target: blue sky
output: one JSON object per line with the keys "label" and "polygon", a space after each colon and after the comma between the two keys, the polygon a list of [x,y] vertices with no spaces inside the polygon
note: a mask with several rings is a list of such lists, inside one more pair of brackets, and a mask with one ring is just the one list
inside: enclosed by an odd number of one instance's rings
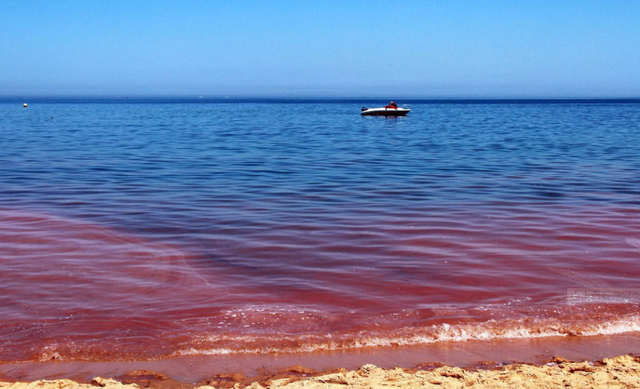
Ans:
{"label": "blue sky", "polygon": [[51,96],[74,95],[103,96],[177,96],[396,97],[640,97],[640,1],[624,0],[540,1],[446,1],[333,1],[166,0],[104,1],[0,0],[0,96]]}

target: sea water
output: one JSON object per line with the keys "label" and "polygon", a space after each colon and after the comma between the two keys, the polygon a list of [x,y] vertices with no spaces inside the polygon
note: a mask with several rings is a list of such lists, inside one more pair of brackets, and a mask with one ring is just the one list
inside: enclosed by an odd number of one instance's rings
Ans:
{"label": "sea water", "polygon": [[31,102],[26,110],[19,101],[0,103],[0,362],[59,359],[73,361],[147,360],[181,355],[304,352],[489,339],[610,334],[640,331],[640,101],[410,101],[411,114],[400,118],[360,117],[360,107],[386,103],[369,101],[213,101]]}

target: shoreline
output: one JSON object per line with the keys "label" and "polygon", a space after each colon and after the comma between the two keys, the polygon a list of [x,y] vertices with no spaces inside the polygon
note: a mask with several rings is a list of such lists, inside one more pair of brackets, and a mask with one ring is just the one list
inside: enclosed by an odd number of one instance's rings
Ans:
{"label": "shoreline", "polygon": [[[522,365],[544,369],[550,361],[593,361],[594,367],[603,359],[626,355],[633,359],[640,350],[640,333],[627,334],[585,337],[540,338],[536,339],[505,339],[499,340],[455,342],[405,347],[388,347],[354,350],[350,352],[318,352],[302,354],[288,354],[185,356],[153,361],[100,362],[58,361],[11,363],[0,363],[0,389],[11,388],[18,389],[24,386],[7,386],[9,382],[39,382],[34,387],[50,388],[42,380],[68,379],[65,388],[79,387],[76,383],[91,384],[95,377],[108,377],[124,384],[138,382],[139,386],[195,388],[216,381],[224,387],[232,387],[236,384],[247,386],[255,382],[264,383],[269,380],[300,380],[330,374],[344,374],[361,370],[362,366],[374,365],[383,370],[375,370],[380,377],[390,374],[401,375],[403,380],[417,380],[421,374],[415,375],[420,371],[430,371],[444,366],[469,372],[478,371],[498,371]],[[535,374],[548,374],[538,370]],[[400,368],[403,373],[399,373],[396,368]]]}
{"label": "shoreline", "polygon": [[79,382],[68,379],[42,380],[27,382],[12,382],[0,380],[0,389],[29,389],[33,388],[50,389],[91,389],[97,387],[112,389],[130,389],[144,387],[163,389],[173,388],[190,389],[230,388],[273,389],[281,388],[286,389],[309,388],[325,389],[346,387],[387,388],[459,388],[463,387],[486,388],[543,388],[560,387],[571,388],[640,387],[640,358],[628,355],[620,356],[594,361],[570,361],[561,357],[556,357],[547,363],[540,366],[520,363],[491,368],[486,367],[467,369],[449,366],[425,366],[415,369],[407,369],[397,368],[387,369],[368,364],[351,371],[344,369],[320,373],[301,366],[293,366],[284,371],[259,377],[249,378],[241,374],[221,374],[194,384],[190,384],[178,381],[165,374],[152,371],[134,371],[117,378],[94,377],[90,382]]}

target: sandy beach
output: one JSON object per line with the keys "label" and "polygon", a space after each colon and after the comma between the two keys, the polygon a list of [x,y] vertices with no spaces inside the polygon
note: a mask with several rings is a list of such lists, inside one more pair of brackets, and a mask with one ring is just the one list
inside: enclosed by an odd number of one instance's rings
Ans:
{"label": "sandy beach", "polygon": [[640,388],[640,358],[627,355],[592,362],[586,361],[574,362],[558,357],[542,366],[523,364],[514,364],[495,369],[464,369],[456,367],[442,366],[428,370],[386,369],[367,364],[356,371],[341,370],[332,372],[318,373],[300,366],[295,366],[279,373],[250,380],[240,374],[219,375],[196,385],[181,383],[163,374],[150,371],[134,371],[116,379],[97,377],[88,383],[80,383],[67,379],[26,382],[0,382],[0,389],[25,389],[29,388],[58,389],[86,389],[98,387],[111,388],[202,388],[285,388],[289,389],[306,388],[326,389],[351,387],[356,388],[534,388]]}

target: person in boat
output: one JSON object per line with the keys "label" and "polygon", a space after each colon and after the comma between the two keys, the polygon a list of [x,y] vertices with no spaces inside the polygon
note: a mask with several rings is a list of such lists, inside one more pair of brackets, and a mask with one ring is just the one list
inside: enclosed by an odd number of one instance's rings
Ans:
{"label": "person in boat", "polygon": [[393,101],[391,101],[389,105],[388,105],[383,108],[390,109],[396,109],[398,108],[397,104]]}

